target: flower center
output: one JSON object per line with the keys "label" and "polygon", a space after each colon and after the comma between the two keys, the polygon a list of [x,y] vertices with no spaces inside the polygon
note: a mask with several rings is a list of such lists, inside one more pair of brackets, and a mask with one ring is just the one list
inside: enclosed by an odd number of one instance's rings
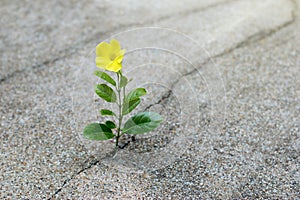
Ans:
{"label": "flower center", "polygon": [[110,55],[110,59],[113,61],[116,57],[116,55],[114,53]]}

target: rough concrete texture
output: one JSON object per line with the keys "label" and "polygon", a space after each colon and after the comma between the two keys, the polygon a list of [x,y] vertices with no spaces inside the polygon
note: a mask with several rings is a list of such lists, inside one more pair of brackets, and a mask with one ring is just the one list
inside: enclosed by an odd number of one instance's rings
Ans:
{"label": "rough concrete texture", "polygon": [[[299,12],[300,1],[286,0],[233,0],[139,1],[108,1],[100,0],[78,1],[29,1],[1,0],[0,39],[1,64],[0,83],[0,109],[1,115],[0,134],[1,140],[0,199],[133,199],[137,198],[170,199],[300,199],[300,138],[300,25]],[[124,62],[124,73],[134,79],[130,87],[146,86],[150,94],[143,100],[140,110],[154,110],[161,113],[165,119],[164,124],[151,134],[139,137],[112,157],[103,153],[110,153],[112,142],[93,142],[83,139],[81,132],[84,125],[100,118],[97,110],[105,105],[93,95],[93,86],[98,80],[91,74],[95,70],[94,49],[97,44],[112,37],[117,38],[127,51]]]}

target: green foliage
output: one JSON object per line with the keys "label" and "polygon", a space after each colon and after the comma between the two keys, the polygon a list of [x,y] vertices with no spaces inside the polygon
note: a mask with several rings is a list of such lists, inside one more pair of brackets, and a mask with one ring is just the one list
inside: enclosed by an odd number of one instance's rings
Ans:
{"label": "green foliage", "polygon": [[97,95],[103,99],[108,102],[116,102],[117,98],[116,94],[115,93],[112,88],[108,86],[105,84],[99,84],[97,85],[96,86],[95,91]]}
{"label": "green foliage", "polygon": [[93,140],[105,140],[110,139],[116,136],[112,133],[112,131],[107,125],[103,124],[95,123],[91,123],[84,128],[83,133],[85,138]]}
{"label": "green foliage", "polygon": [[106,81],[114,86],[116,86],[116,83],[113,78],[106,73],[101,71],[95,71],[94,74],[100,78]]}
{"label": "green foliage", "polygon": [[128,93],[129,94],[125,96],[123,104],[122,113],[124,115],[128,114],[139,105],[140,101],[140,97],[145,95],[147,93],[145,89],[143,88],[137,88]]}
{"label": "green foliage", "polygon": [[104,116],[107,116],[105,115],[110,116],[116,116],[116,115],[113,111],[106,109],[102,109],[101,111],[100,109],[100,114]]}
{"label": "green foliage", "polygon": [[109,127],[111,129],[115,129],[117,127],[114,122],[110,121],[106,121],[106,123],[105,123],[107,127]]}
{"label": "green foliage", "polygon": [[120,88],[126,87],[126,85],[127,85],[129,81],[126,77],[122,75],[120,79]]}
{"label": "green foliage", "polygon": [[127,94],[125,99],[128,100],[132,100],[137,99],[142,96],[146,95],[147,92],[146,91],[144,88],[139,88],[135,89],[128,93],[128,96]]}
{"label": "green foliage", "polygon": [[140,113],[139,113],[130,118],[125,124],[123,129],[121,130],[125,133],[130,134],[139,134],[151,131],[155,129],[163,120],[163,119],[159,114],[152,112],[142,112]]}
{"label": "green foliage", "polygon": [[122,115],[124,115],[128,114],[134,109],[138,106],[141,101],[140,98],[127,102],[126,100],[123,104],[122,111]]}
{"label": "green foliage", "polygon": [[99,123],[92,123],[86,126],[83,131],[83,134],[85,138],[93,140],[107,140],[115,138],[116,140],[116,145],[118,148],[118,142],[120,137],[124,134],[140,134],[148,132],[154,130],[164,120],[159,114],[152,112],[141,112],[133,116],[126,121],[122,129],[122,123],[123,117],[131,112],[139,105],[141,101],[141,97],[147,94],[146,90],[143,88],[137,88],[131,91],[126,95],[125,89],[128,83],[131,81],[122,74],[121,71],[115,72],[118,78],[116,82],[111,76],[110,77],[107,73],[99,71],[95,71],[95,75],[114,86],[113,88],[105,84],[96,84],[95,91],[98,96],[107,102],[116,103],[119,111],[117,114],[112,111],[108,109],[101,109],[100,114],[104,116],[110,116],[115,119],[116,119],[118,123],[113,122],[115,121],[107,120],[105,124]]}

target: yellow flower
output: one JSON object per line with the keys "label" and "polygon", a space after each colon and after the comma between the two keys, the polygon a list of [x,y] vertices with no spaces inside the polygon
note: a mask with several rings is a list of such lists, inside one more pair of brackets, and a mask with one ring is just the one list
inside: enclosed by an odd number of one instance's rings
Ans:
{"label": "yellow flower", "polygon": [[103,42],[99,43],[96,47],[96,66],[105,70],[116,72],[120,71],[122,67],[122,62],[124,55],[125,51],[123,48],[122,51],[118,41],[114,39],[113,38],[110,42],[110,44],[105,42]]}

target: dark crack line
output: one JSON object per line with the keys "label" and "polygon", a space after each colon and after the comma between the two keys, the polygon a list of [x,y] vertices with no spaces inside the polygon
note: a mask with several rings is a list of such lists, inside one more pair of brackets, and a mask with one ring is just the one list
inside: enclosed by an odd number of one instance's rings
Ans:
{"label": "dark crack line", "polygon": [[[146,110],[150,109],[152,106],[160,104],[164,105],[167,99],[171,97],[173,89],[181,79],[187,76],[191,75],[195,73],[202,68],[201,67],[202,66],[208,64],[210,60],[217,58],[222,57],[231,53],[237,49],[242,48],[251,44],[257,43],[257,42],[267,38],[273,35],[279,31],[295,23],[296,19],[296,9],[293,9],[291,15],[292,15],[292,19],[284,23],[283,24],[272,29],[264,30],[250,36],[236,45],[231,48],[227,49],[220,53],[203,61],[203,62],[199,64],[200,67],[196,68],[195,68],[189,72],[186,73],[181,76],[172,83],[169,90],[156,102],[147,106],[145,109]],[[295,1],[291,0],[295,6],[297,5]]]}
{"label": "dark crack line", "polygon": [[62,191],[62,190],[66,185],[68,183],[72,180],[78,175],[79,175],[86,170],[91,168],[96,165],[100,162],[99,160],[95,160],[93,161],[86,167],[81,169],[81,170],[74,174],[69,178],[64,181],[61,187],[54,192],[48,200],[50,200],[56,195],[60,192]]}
{"label": "dark crack line", "polygon": [[[46,60],[40,63],[17,70],[5,76],[0,79],[0,84],[19,74],[20,74],[24,73],[27,69],[31,70],[37,68],[41,68],[50,64],[54,63],[59,60],[66,58],[71,55],[83,45],[94,41],[100,35],[104,37],[111,35],[111,34],[117,30],[121,31],[122,30],[139,26],[142,24],[144,25],[149,24],[153,24],[153,23],[165,20],[170,19],[175,16],[173,12],[169,15],[160,17],[156,19],[152,20],[146,20],[145,22],[141,23],[142,22],[136,23],[126,24],[118,26],[118,28],[114,28],[106,31],[102,31],[94,33],[92,36],[87,39],[83,40],[77,42],[77,44],[73,45],[59,51],[58,55],[64,55],[62,56],[58,56],[54,58]],[[200,12],[219,6],[236,1],[238,0],[230,0],[228,1],[224,1],[213,4],[210,5],[206,7],[193,9],[192,10],[188,10],[176,14],[176,17],[185,17],[185,16]],[[72,51],[69,50],[72,49]]]}
{"label": "dark crack line", "polygon": [[142,27],[147,27],[147,24],[150,25],[161,21],[170,19],[174,17],[174,16],[179,17],[186,17],[186,16],[201,12],[205,11],[212,8],[227,4],[232,2],[239,1],[237,0],[225,0],[225,1],[214,3],[216,4],[212,4],[205,7],[196,8],[177,13],[175,16],[173,12],[169,15],[164,16],[153,19],[147,20],[143,22],[139,22],[135,23],[121,25],[116,29],[114,28],[110,30],[108,30],[104,32],[102,31],[94,33],[91,37],[83,41],[81,44],[88,43],[95,41],[98,36],[101,35],[108,36],[110,35],[117,30],[121,31],[130,28],[139,27],[142,25],[144,26]]}
{"label": "dark crack line", "polygon": [[[66,185],[68,183],[78,175],[85,171],[86,170],[91,168],[96,165],[100,162],[99,160],[95,160],[88,166],[82,169],[76,173],[71,176],[71,178],[66,179],[63,183],[61,187],[56,190],[51,196],[49,199],[50,200],[62,190]],[[199,12],[212,8],[219,5],[235,1],[237,0],[233,0],[231,1],[226,1],[208,6],[204,8],[197,9],[191,10],[186,11],[175,16],[183,16],[196,13]],[[45,61],[43,63],[35,65],[30,67],[32,69],[36,68],[40,68],[47,65],[69,56],[71,53],[67,54],[63,55],[65,56],[58,57],[54,59]],[[81,44],[88,43],[92,42],[97,35],[110,35],[108,34],[112,32],[115,30],[110,30],[105,33],[103,32],[98,32],[94,34],[91,38],[83,41],[77,42],[80,44],[76,45],[75,46],[75,50]],[[18,70],[9,75],[4,78],[0,79],[0,83],[1,83],[11,78],[17,74],[21,73],[25,71],[25,69],[21,70]],[[167,94],[162,97],[156,104],[160,104],[161,103],[166,99],[168,99],[171,95],[173,90],[169,90]],[[160,21],[168,19],[174,16],[173,15],[167,16],[166,16],[153,20],[144,23],[155,23],[156,21]],[[121,26],[120,30],[135,26],[140,25],[139,23],[135,23],[133,24]],[[66,50],[62,50],[62,52],[66,52],[68,51],[65,49],[70,49],[68,48],[64,49]],[[146,108],[147,109],[151,107],[151,105]]]}
{"label": "dark crack line", "polygon": [[[57,189],[55,191],[48,200],[51,200],[56,195],[60,192],[61,192],[64,187],[72,180],[76,178],[77,175],[79,175],[85,171],[92,168],[94,166],[95,166],[100,163],[100,159],[96,159],[95,158],[94,156],[89,157],[92,158],[93,158],[94,160],[89,163],[89,165],[83,168],[77,172],[72,175],[71,176],[71,177],[65,180],[61,186]],[[101,159],[111,158],[118,150],[119,149],[115,149],[111,152],[106,154],[106,156]],[[83,163],[86,164],[89,159],[89,158]],[[132,141],[136,140],[132,138]],[[122,149],[121,147],[120,149]]]}
{"label": "dark crack line", "polygon": [[[198,71],[201,67],[203,65],[207,64],[211,59],[221,57],[227,55],[231,53],[235,50],[249,45],[257,42],[270,36],[294,23],[296,19],[295,12],[293,9],[292,14],[292,19],[289,21],[279,26],[272,29],[261,31],[256,34],[250,36],[243,41],[239,43],[233,47],[224,51],[223,52],[205,60],[204,62],[200,63],[200,67],[193,70],[184,74],[176,80],[173,83],[168,91],[155,103],[151,104],[144,109],[146,110],[157,104],[165,104],[166,100],[170,98],[172,94],[172,91],[176,85],[181,79]],[[60,188],[55,191],[54,194],[48,199],[50,200],[62,190],[66,185],[68,183],[78,175],[87,170],[98,164],[101,160],[95,160],[92,162],[87,166],[71,176],[71,178],[65,180]],[[198,12],[220,5],[220,3],[212,5],[211,5],[205,8],[203,8],[193,11],[187,11],[190,12]],[[60,59],[61,58],[57,58],[49,61],[46,61],[39,65],[46,65],[56,61]],[[158,21],[166,19],[172,17],[170,16],[166,17],[163,17],[155,21]],[[296,1],[292,0],[293,4],[297,5],[296,4]],[[232,1],[224,1],[226,2],[221,2],[224,3],[228,3]],[[88,40],[92,41],[95,39],[90,39]],[[98,35],[100,33],[98,33],[94,35]],[[130,26],[126,26],[128,27],[132,26],[131,24]],[[0,83],[2,83],[1,78]],[[37,67],[39,66],[38,64]]]}
{"label": "dark crack line", "polygon": [[[187,10],[182,12],[176,13],[176,17],[185,17],[197,13],[208,10],[212,8],[214,8],[220,6],[237,1],[239,0],[228,0],[226,1],[218,2],[214,4],[212,4],[202,8],[196,8],[191,10]],[[173,15],[169,15],[167,16],[163,16],[159,18],[156,20],[148,21],[151,23],[149,24],[154,23],[158,21],[161,21],[173,18],[175,16]]]}
{"label": "dark crack line", "polygon": [[[145,111],[151,108],[152,106],[160,104],[164,105],[164,101],[170,98],[172,94],[172,89],[169,89],[165,94],[166,95],[164,95],[155,103],[149,105],[144,109]],[[172,86],[170,87],[172,88]]]}
{"label": "dark crack line", "polygon": [[28,70],[32,70],[38,68],[42,68],[40,67],[46,66],[50,64],[54,63],[59,60],[65,58],[69,56],[71,54],[66,54],[64,55],[59,57],[53,58],[55,59],[50,59],[38,64],[33,65],[30,67],[26,67],[22,69],[14,71],[13,73],[9,74],[4,77],[0,79],[0,84],[19,74],[21,74]]}

